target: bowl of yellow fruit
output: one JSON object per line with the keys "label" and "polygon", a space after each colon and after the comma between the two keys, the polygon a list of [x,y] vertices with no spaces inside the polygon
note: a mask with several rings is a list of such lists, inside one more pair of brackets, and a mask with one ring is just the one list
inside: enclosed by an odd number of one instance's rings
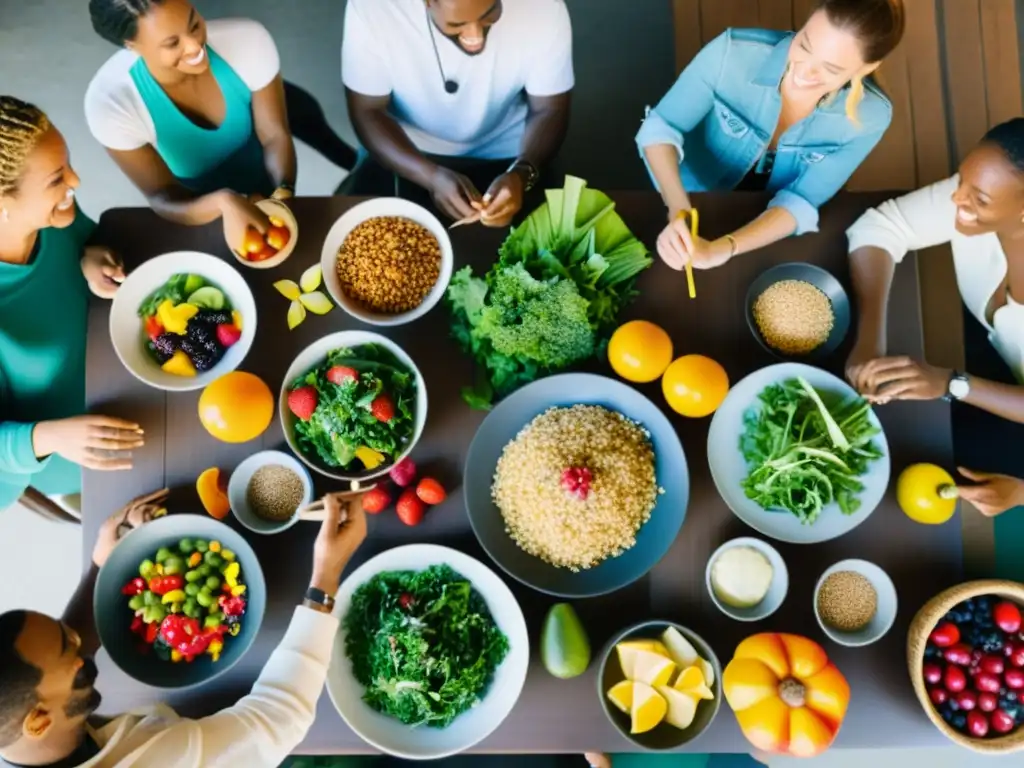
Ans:
{"label": "bowl of yellow fruit", "polygon": [[650,750],[670,750],[691,742],[707,730],[717,714],[721,700],[721,666],[714,652],[702,638],[687,628],[672,622],[653,620],[627,628],[612,640],[605,652],[598,678],[598,694],[607,717],[625,737],[642,748]]}

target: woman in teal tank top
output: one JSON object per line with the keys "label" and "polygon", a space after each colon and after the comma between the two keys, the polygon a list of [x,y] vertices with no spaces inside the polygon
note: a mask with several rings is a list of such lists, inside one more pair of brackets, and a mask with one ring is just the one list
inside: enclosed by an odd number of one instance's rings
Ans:
{"label": "woman in teal tank top", "polygon": [[70,166],[65,140],[38,108],[12,97],[0,96],[0,510],[10,506],[30,486],[48,495],[72,495],[81,492],[81,467],[108,470],[131,468],[130,450],[144,444],[138,424],[101,415],[84,415],[86,330],[89,291],[110,299],[124,275],[119,261],[105,248],[86,245],[95,225],[75,206],[74,191],[80,181]]}
{"label": "woman in teal tank top", "polygon": [[96,75],[86,96],[86,115],[94,135],[106,146],[112,158],[147,198],[157,214],[181,223],[199,225],[222,218],[227,245],[239,251],[248,226],[264,232],[269,222],[252,201],[271,194],[280,199],[292,196],[297,171],[294,145],[288,125],[276,48],[265,28],[253,21],[240,19],[205,21],[188,0],[89,0],[93,28],[106,39],[128,50],[116,54]]}

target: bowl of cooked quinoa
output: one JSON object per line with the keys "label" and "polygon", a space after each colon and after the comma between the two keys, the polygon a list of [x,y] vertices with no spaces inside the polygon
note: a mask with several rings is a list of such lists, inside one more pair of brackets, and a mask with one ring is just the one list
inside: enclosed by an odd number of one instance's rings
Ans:
{"label": "bowl of cooked quinoa", "polygon": [[291,455],[275,450],[257,452],[241,462],[231,475],[228,485],[228,495],[231,511],[244,527],[257,533],[272,534],[286,530],[299,521],[299,509],[311,502],[313,497],[313,483],[307,468]]}
{"label": "bowl of cooked quinoa", "polygon": [[336,303],[351,316],[366,323],[381,326],[395,326],[409,323],[424,315],[440,301],[452,276],[454,257],[448,232],[438,219],[423,207],[399,198],[378,198],[353,206],[334,223],[325,240],[321,256],[321,267],[325,286]]}
{"label": "bowl of cooked quinoa", "polygon": [[587,597],[615,591],[642,577],[668,552],[684,521],[690,491],[686,458],[677,434],[661,410],[631,386],[602,376],[572,373],[548,377],[527,385],[499,403],[481,424],[469,449],[464,474],[464,493],[471,526],[484,549],[509,575],[542,592],[569,598]]}
{"label": "bowl of cooked quinoa", "polygon": [[824,358],[836,350],[844,341],[850,326],[850,302],[840,282],[830,272],[811,264],[798,262],[778,265],[765,271],[751,284],[746,296],[746,318],[752,333],[766,351],[782,360],[804,360]]}

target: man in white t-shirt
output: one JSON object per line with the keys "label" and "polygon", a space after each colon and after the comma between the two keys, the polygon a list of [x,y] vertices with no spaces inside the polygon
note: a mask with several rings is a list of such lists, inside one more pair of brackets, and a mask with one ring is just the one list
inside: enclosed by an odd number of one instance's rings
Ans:
{"label": "man in white t-shirt", "polygon": [[[566,134],[573,83],[571,23],[563,0],[348,0],[342,52],[342,72],[351,119],[369,157],[357,171],[349,191],[365,194],[401,194],[403,180],[425,189],[443,212],[455,219],[474,218],[489,226],[506,226],[521,207],[523,194],[537,182],[541,171],[559,150]],[[392,189],[380,189],[381,179],[391,180]]]}

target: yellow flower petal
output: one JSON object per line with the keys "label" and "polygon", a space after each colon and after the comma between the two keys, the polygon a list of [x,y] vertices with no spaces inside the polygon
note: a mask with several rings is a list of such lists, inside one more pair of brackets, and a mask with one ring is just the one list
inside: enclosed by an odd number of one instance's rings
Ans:
{"label": "yellow flower petal", "polygon": [[319,291],[314,291],[300,295],[299,300],[304,307],[315,314],[323,315],[329,312],[333,307],[331,300],[326,295]]}
{"label": "yellow flower petal", "polygon": [[317,264],[307,269],[301,276],[299,283],[303,293],[309,293],[314,291],[321,285],[322,279],[321,265]]}
{"label": "yellow flower petal", "polygon": [[303,322],[306,316],[306,308],[298,301],[293,300],[289,308],[287,315],[287,319],[289,330],[293,329]]}
{"label": "yellow flower petal", "polygon": [[274,288],[286,298],[290,301],[294,301],[298,300],[300,293],[299,287],[294,281],[286,279],[277,281],[273,284]]}

